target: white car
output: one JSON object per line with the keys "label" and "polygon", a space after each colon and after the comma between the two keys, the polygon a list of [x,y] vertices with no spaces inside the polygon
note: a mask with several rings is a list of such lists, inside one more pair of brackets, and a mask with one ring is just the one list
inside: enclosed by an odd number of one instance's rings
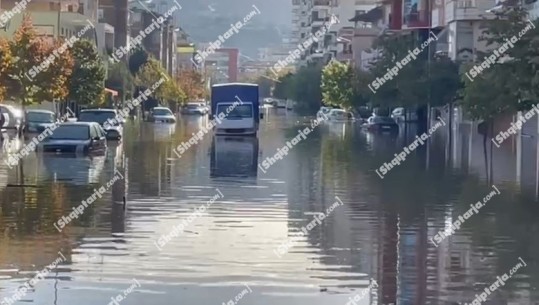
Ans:
{"label": "white car", "polygon": [[3,128],[8,129],[13,129],[18,130],[22,128],[23,128],[23,126],[24,114],[22,110],[15,107],[11,105],[1,104],[0,105],[0,110],[3,114],[7,114],[9,118],[4,124]]}
{"label": "white car", "polygon": [[318,119],[323,118],[325,118],[329,113],[332,109],[331,107],[321,107],[319,111],[317,113],[317,117]]}
{"label": "white car", "polygon": [[350,112],[340,109],[331,109],[327,115],[329,121],[338,122],[354,121],[355,119],[354,115]]}
{"label": "white car", "polygon": [[170,109],[165,107],[154,107],[151,111],[151,121],[155,123],[174,123],[176,122],[176,118]]}
{"label": "white car", "polygon": [[417,121],[417,114],[414,112],[408,111],[408,119],[406,119],[406,112],[405,108],[401,107],[397,107],[392,111],[391,118],[393,118],[396,122]]}
{"label": "white car", "polygon": [[201,104],[201,103],[196,102],[194,103],[189,103],[182,109],[182,113],[185,114],[193,114],[204,115],[208,113],[209,111],[207,107],[207,106]]}
{"label": "white car", "polygon": [[10,118],[9,114],[4,112],[0,109],[0,114],[3,116],[4,120],[3,126],[0,126],[0,130],[5,130],[6,128],[6,126],[8,126],[10,122]]}

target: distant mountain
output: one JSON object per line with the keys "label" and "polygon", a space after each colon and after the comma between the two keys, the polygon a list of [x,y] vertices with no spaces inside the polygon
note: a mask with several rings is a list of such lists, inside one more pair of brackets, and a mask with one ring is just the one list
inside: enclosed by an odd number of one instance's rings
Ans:
{"label": "distant mountain", "polygon": [[248,25],[244,27],[225,42],[225,47],[237,47],[243,53],[253,57],[257,55],[257,49],[280,43],[283,38],[278,28],[291,27],[291,0],[200,0],[196,1],[178,0],[183,9],[178,13],[179,24],[190,36],[193,42],[207,42],[216,40],[231,27],[231,24],[240,21],[254,9],[253,4],[260,11],[259,15],[253,16]]}

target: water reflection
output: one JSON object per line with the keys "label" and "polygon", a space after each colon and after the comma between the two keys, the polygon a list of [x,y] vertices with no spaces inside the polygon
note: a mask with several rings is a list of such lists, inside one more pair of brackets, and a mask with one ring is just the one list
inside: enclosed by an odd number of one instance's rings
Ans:
{"label": "water reflection", "polygon": [[259,141],[257,137],[229,137],[218,136],[213,137],[211,149],[211,167],[210,175],[212,178],[221,177],[256,177],[258,169],[259,145]]}
{"label": "water reflection", "polygon": [[[180,299],[187,304],[220,304],[230,299],[248,283],[254,292],[245,298],[245,304],[345,304],[369,285],[369,279],[374,278],[380,286],[369,293],[356,304],[451,304],[469,302],[500,274],[513,267],[520,255],[529,265],[488,298],[495,304],[532,304],[537,297],[538,275],[534,267],[539,248],[535,241],[539,228],[538,209],[533,197],[498,176],[495,182],[501,193],[451,237],[435,248],[428,240],[491,189],[482,172],[446,165],[445,159],[453,157],[463,164],[483,170],[484,163],[474,135],[469,149],[469,135],[460,135],[455,155],[451,156],[438,138],[419,148],[382,180],[373,171],[415,138],[412,130],[396,137],[366,133],[352,124],[332,128],[320,125],[266,173],[258,172],[257,165],[261,159],[272,155],[308,123],[308,119],[276,113],[262,123],[260,138],[236,139],[205,137],[179,158],[171,150],[189,137],[207,120],[202,117],[182,117],[173,131],[153,124],[127,123],[123,142],[110,146],[104,160],[28,157],[24,162],[24,179],[33,181],[34,187],[0,187],[0,298],[6,296],[27,279],[57,258],[57,252],[62,251],[68,261],[55,270],[25,298],[25,303],[68,305],[77,302],[83,304],[106,304],[136,278],[143,285],[124,304],[170,304]],[[95,187],[108,182],[117,168],[126,178],[118,182],[80,218],[58,233],[51,224],[90,195]],[[215,194],[216,187],[225,195],[159,252],[153,242],[172,228]],[[301,239],[280,259],[272,251],[297,232],[335,201],[334,196],[339,196],[344,204]],[[0,164],[0,180],[4,172],[10,180],[18,173]]]}

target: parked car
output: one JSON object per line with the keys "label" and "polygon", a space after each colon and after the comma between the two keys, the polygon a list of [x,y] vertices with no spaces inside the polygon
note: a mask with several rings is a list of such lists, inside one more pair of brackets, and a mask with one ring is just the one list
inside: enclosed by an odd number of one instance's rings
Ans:
{"label": "parked car", "polygon": [[401,107],[397,107],[392,111],[391,118],[392,118],[397,122],[410,122],[417,121],[417,114],[414,112],[408,112],[408,118],[406,118],[406,112],[405,108]]}
{"label": "parked car", "polygon": [[395,120],[390,117],[380,116],[372,116],[366,121],[368,122],[364,125],[367,130],[373,132],[388,132],[393,133],[398,132],[399,128],[398,124],[395,121]]}
{"label": "parked car", "polygon": [[333,108],[329,107],[321,107],[319,111],[317,113],[317,117],[318,119],[323,118],[325,118]]}
{"label": "parked car", "polygon": [[0,107],[0,114],[3,118],[3,123],[1,119],[0,120],[1,123],[0,130],[4,130],[7,128],[4,126],[8,126],[9,125],[10,117],[8,113],[3,111]]}
{"label": "parked car", "polygon": [[286,100],[280,99],[279,98],[276,102],[276,108],[286,108]]}
{"label": "parked car", "polygon": [[25,129],[27,133],[41,133],[47,128],[51,126],[57,121],[56,114],[51,111],[45,110],[27,110],[26,113],[26,120]]}
{"label": "parked car", "polygon": [[182,113],[185,114],[195,114],[204,115],[208,113],[208,109],[204,106],[203,106],[199,103],[189,103],[182,109]]}
{"label": "parked car", "polygon": [[150,120],[151,122],[160,123],[175,123],[176,119],[174,115],[170,109],[165,107],[154,107],[150,112]]}
{"label": "parked car", "polygon": [[24,129],[23,120],[24,122],[24,114],[22,110],[11,105],[1,104],[0,103],[0,108],[2,112],[2,113],[6,113],[9,117],[9,120],[4,124],[4,128],[7,129],[13,129],[17,130]]}
{"label": "parked car", "polygon": [[59,125],[51,135],[37,145],[37,151],[41,153],[64,153],[97,154],[105,153],[107,148],[106,139],[106,133],[102,127],[97,122],[66,122]]}
{"label": "parked car", "polygon": [[206,109],[206,113],[209,113],[211,108],[211,106],[209,104],[205,102],[201,102],[200,105],[204,108]]}
{"label": "parked car", "polygon": [[328,121],[333,122],[339,122],[354,121],[355,119],[354,115],[350,112],[340,109],[331,109],[327,115],[328,119]]}
{"label": "parked car", "polygon": [[120,117],[115,109],[86,109],[81,111],[77,122],[95,122],[102,126],[106,132],[106,138],[109,139],[118,140],[122,138],[123,132],[123,126],[122,128]]}

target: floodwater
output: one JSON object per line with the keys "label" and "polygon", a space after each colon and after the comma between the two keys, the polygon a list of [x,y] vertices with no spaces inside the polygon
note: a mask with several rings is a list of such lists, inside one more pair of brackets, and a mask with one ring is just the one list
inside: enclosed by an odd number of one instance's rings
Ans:
{"label": "floodwater", "polygon": [[[515,268],[513,275],[487,296],[485,304],[536,304],[538,283],[537,260],[539,252],[537,192],[499,174],[487,180],[480,166],[485,166],[480,154],[476,158],[469,151],[473,145],[449,150],[445,148],[445,140],[434,134],[430,143],[419,147],[382,179],[374,172],[414,139],[410,130],[397,136],[368,134],[352,123],[322,124],[289,150],[288,154],[267,168],[259,165],[311,123],[308,118],[297,117],[280,109],[269,109],[262,125],[258,140],[215,139],[208,135],[181,154],[172,150],[195,134],[207,118],[183,116],[175,126],[133,122],[126,124],[124,142],[109,145],[107,155],[90,158],[29,155],[18,167],[10,169],[1,161],[0,168],[0,302],[18,304],[93,305],[104,304],[333,304],[469,304],[500,276]],[[432,240],[439,231],[449,232],[452,223],[493,190],[493,184],[499,192],[450,236],[437,243]],[[115,180],[114,184],[59,232],[54,225],[63,216],[67,216],[97,190]],[[43,278],[33,279],[39,270]],[[13,298],[18,290],[20,302]],[[461,160],[453,165],[446,160]],[[464,155],[473,159],[461,161]]]}

